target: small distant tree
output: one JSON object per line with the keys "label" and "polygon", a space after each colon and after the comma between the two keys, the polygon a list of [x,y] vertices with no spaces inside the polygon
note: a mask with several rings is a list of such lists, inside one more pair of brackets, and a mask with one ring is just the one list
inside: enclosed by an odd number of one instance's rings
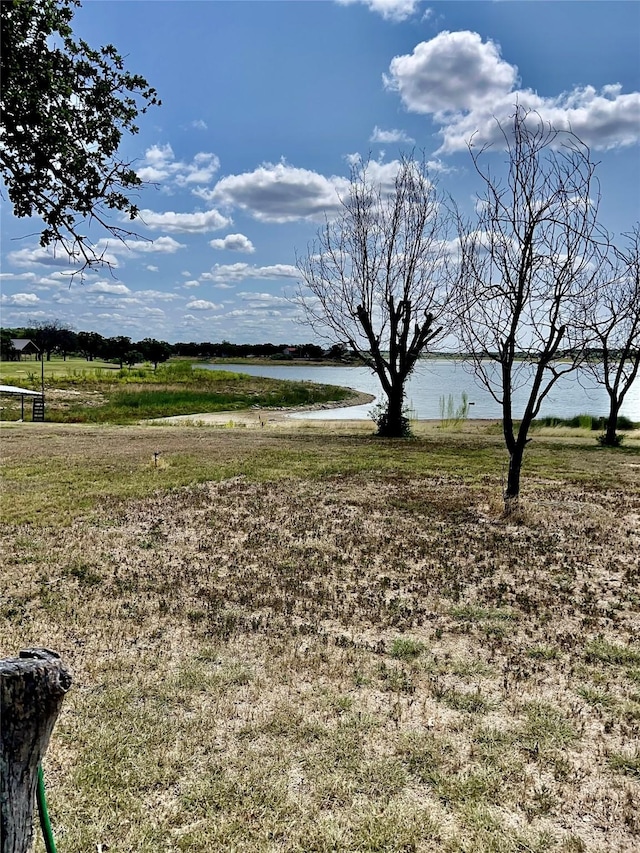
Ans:
{"label": "small distant tree", "polygon": [[327,358],[337,361],[345,361],[350,353],[349,347],[342,343],[332,344],[327,353]]}
{"label": "small distant tree", "polygon": [[299,357],[313,360],[317,360],[322,358],[324,354],[324,350],[321,346],[314,344],[303,344],[297,348]]}
{"label": "small distant tree", "polygon": [[[519,501],[522,462],[530,428],[545,398],[560,377],[576,369],[585,353],[581,319],[593,297],[593,260],[596,255],[597,219],[599,196],[589,149],[573,132],[554,129],[536,113],[517,107],[509,125],[498,122],[507,156],[505,173],[495,173],[487,163],[488,147],[475,148],[472,139],[468,149],[483,188],[477,199],[475,219],[460,226],[461,260],[456,309],[460,341],[469,354],[476,377],[501,406],[503,434],[510,458],[504,498],[507,515]],[[521,406],[516,404],[515,396],[520,391],[524,399]]]}
{"label": "small distant tree", "polygon": [[341,201],[341,210],[335,219],[328,219],[304,257],[299,258],[297,264],[303,283],[296,294],[306,322],[320,339],[333,343],[337,340],[349,347],[355,356],[376,374],[386,397],[386,404],[377,419],[379,434],[395,438],[407,434],[408,422],[403,413],[406,383],[420,356],[442,334],[453,274],[449,253],[452,219],[428,174],[425,162],[409,157],[401,161],[393,186],[389,191],[371,178],[369,164],[358,164],[352,170],[349,191]]}
{"label": "small distant tree", "polygon": [[[134,367],[137,363],[144,361],[144,357],[143,353],[135,349],[127,351],[124,355],[123,360],[130,368]],[[122,368],[122,362],[121,365]]]}
{"label": "small distant tree", "polygon": [[173,350],[172,345],[164,341],[160,341],[150,338],[146,338],[135,344],[135,348],[142,354],[144,360],[151,362],[154,366],[155,371],[159,363],[167,361],[172,354]]}
{"label": "small distant tree", "polygon": [[104,339],[99,333],[91,332],[78,332],[76,336],[76,346],[79,353],[89,361],[92,361],[100,355],[104,348]]}
{"label": "small distant tree", "polygon": [[32,327],[30,337],[32,338],[41,351],[41,357],[46,354],[46,360],[50,361],[52,353],[57,350],[61,344],[65,345],[69,335],[73,334],[59,319],[39,322]]}
{"label": "small distant tree", "polygon": [[55,349],[63,358],[66,362],[67,355],[75,351],[77,347],[77,335],[72,329],[61,329],[58,334]]}
{"label": "small distant tree", "polygon": [[12,338],[13,336],[11,330],[7,329],[0,329],[0,360],[5,361],[15,361],[17,354],[15,348],[12,342]]}
{"label": "small distant tree", "polygon": [[104,344],[103,357],[112,360],[118,360],[121,369],[126,361],[127,354],[132,350],[132,343],[130,337],[124,336],[116,336],[104,339]]}
{"label": "small distant tree", "polygon": [[609,398],[609,413],[605,432],[600,438],[602,445],[612,447],[619,446],[621,439],[617,433],[618,416],[625,398],[640,370],[640,222],[631,231],[623,236],[627,238],[625,247],[611,246],[601,262],[597,277],[597,298],[595,309],[586,313],[585,322],[587,333],[592,336],[596,351],[595,356],[586,362],[589,369],[599,383],[605,387]]}

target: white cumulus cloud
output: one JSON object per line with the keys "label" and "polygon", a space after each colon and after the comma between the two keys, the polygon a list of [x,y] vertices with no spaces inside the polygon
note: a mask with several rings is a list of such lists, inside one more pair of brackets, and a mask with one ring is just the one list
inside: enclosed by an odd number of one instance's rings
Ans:
{"label": "white cumulus cloud", "polygon": [[163,291],[149,289],[147,290],[136,291],[135,295],[140,299],[143,299],[155,301],[173,301],[179,298],[177,294],[170,293]]}
{"label": "white cumulus cloud", "polygon": [[246,253],[252,253],[256,250],[250,239],[242,234],[230,234],[221,239],[214,239],[208,244],[213,248],[219,250],[225,250]]}
{"label": "white cumulus cloud", "polygon": [[11,295],[1,294],[0,299],[3,305],[12,306],[17,306],[26,307],[37,303],[40,301],[38,295],[31,293],[18,293]]}
{"label": "white cumulus cloud", "polygon": [[236,282],[248,279],[264,279],[271,280],[295,278],[299,278],[299,272],[295,266],[284,264],[279,264],[261,267],[244,263],[238,263],[227,265],[215,265],[210,272],[201,274],[201,279],[218,283]]}
{"label": "white cumulus cloud", "polygon": [[255,311],[267,312],[278,309],[284,309],[290,311],[298,311],[298,306],[286,298],[265,292],[252,293],[250,292],[240,292],[236,295],[243,301],[249,305],[247,306]]}
{"label": "white cumulus cloud", "polygon": [[[34,265],[34,264],[46,266],[63,267],[67,268],[71,272],[73,267],[77,268],[78,264],[73,263],[64,251],[36,246],[38,247],[25,248],[8,253],[8,262],[22,267]],[[117,267],[118,263],[117,258],[111,253],[103,252],[98,247],[98,253],[105,264],[109,264],[113,267]]]}
{"label": "white cumulus cloud", "polygon": [[[522,108],[535,111],[543,120],[559,130],[571,130],[585,143],[595,149],[610,149],[640,142],[640,93],[621,94],[620,87],[606,86],[599,92],[592,87],[576,89],[553,98],[545,98],[530,90],[511,92],[495,102],[492,110],[478,109],[457,117],[443,126],[441,133],[443,140],[441,151],[446,153],[466,149],[467,143],[473,134],[477,143],[502,144],[503,139],[497,120],[508,129],[510,116],[514,114],[516,102]],[[537,123],[538,115],[532,115],[531,121]]]}
{"label": "white cumulus cloud", "polygon": [[5,272],[0,272],[0,280],[4,279],[19,280],[29,281],[33,281],[38,277],[32,272],[21,273]]}
{"label": "white cumulus cloud", "polygon": [[40,310],[36,311],[30,309],[29,311],[10,311],[10,316],[14,319],[26,318],[29,322],[43,318],[50,318],[50,312]]}
{"label": "white cumulus cloud", "polygon": [[85,288],[86,292],[93,293],[98,293],[112,295],[126,295],[131,293],[130,289],[124,284],[115,282],[111,282],[104,280],[100,280],[89,285]]}
{"label": "white cumulus cloud", "polygon": [[450,32],[443,31],[430,41],[419,43],[410,55],[395,56],[390,63],[390,75],[383,77],[387,88],[398,91],[405,106],[413,112],[438,114],[470,109],[483,102],[488,103],[512,89],[517,80],[517,68],[501,59],[499,47],[491,40],[484,43],[478,33],[467,31]]}
{"label": "white cumulus cloud", "polygon": [[175,233],[204,233],[227,227],[231,224],[231,220],[224,216],[214,209],[208,211],[191,213],[178,213],[170,211],[159,213],[145,209],[139,212],[138,220],[152,230],[163,230]]}
{"label": "white cumulus cloud", "polygon": [[402,143],[407,144],[412,144],[416,141],[407,135],[405,131],[397,129],[384,130],[376,125],[369,140],[373,143],[388,144]]}
{"label": "white cumulus cloud", "polygon": [[127,247],[136,252],[143,253],[153,253],[172,254],[181,249],[186,248],[185,244],[180,243],[169,236],[163,236],[151,241],[138,240],[136,241],[127,241]]}
{"label": "white cumulus cloud", "polygon": [[193,310],[217,310],[223,307],[222,304],[216,304],[212,302],[205,300],[193,300],[188,303],[186,307]]}
{"label": "white cumulus cloud", "polygon": [[443,31],[429,41],[418,44],[410,54],[395,57],[384,80],[386,87],[397,92],[406,108],[412,112],[431,115],[441,127],[442,144],[439,153],[450,153],[464,149],[473,134],[478,144],[501,143],[502,137],[498,122],[507,128],[516,105],[538,112],[543,120],[558,129],[571,130],[593,148],[607,149],[635,143],[640,140],[640,92],[623,93],[620,84],[609,84],[598,90],[591,86],[577,87],[553,97],[543,97],[530,89],[520,87],[517,68],[501,57],[499,45],[490,40],[484,42],[478,33],[467,31]]}
{"label": "white cumulus cloud", "polygon": [[168,236],[162,236],[154,240],[136,239],[128,239],[124,241],[104,239],[100,240],[96,245],[96,249],[100,251],[108,251],[114,255],[125,256],[131,252],[138,254],[148,254],[152,253],[165,254],[172,254],[183,248],[186,248],[185,244],[180,243]]}
{"label": "white cumulus cloud", "polygon": [[282,162],[277,164],[267,163],[251,172],[227,176],[221,179],[213,190],[213,197],[219,202],[249,211],[258,221],[282,223],[305,219],[321,221],[325,215],[336,211],[340,207],[339,196],[348,191],[349,181],[335,176],[328,178],[318,173]]}
{"label": "white cumulus cloud", "polygon": [[336,0],[340,5],[350,5],[356,3],[361,3],[365,5],[373,12],[380,14],[385,20],[400,21],[406,20],[416,14],[420,5],[420,0]]}
{"label": "white cumulus cloud", "polygon": [[136,170],[139,177],[144,181],[159,183],[163,182],[170,186],[184,187],[199,184],[208,183],[214,178],[220,167],[219,158],[215,154],[208,152],[198,152],[190,162],[177,160],[170,144],[164,145],[155,145],[146,150],[141,167]]}

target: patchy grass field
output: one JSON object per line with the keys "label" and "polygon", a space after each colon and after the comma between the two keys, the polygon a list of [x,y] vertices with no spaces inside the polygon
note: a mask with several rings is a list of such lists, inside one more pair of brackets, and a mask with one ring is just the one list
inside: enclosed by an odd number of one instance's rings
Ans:
{"label": "patchy grass field", "polygon": [[60,851],[159,851],[423,851],[507,853],[519,851],[636,851],[640,844],[640,457],[635,441],[621,451],[604,451],[582,437],[537,436],[527,452],[523,519],[518,525],[501,521],[499,496],[503,454],[499,437],[472,423],[453,433],[426,426],[413,441],[372,439],[370,425],[302,423],[274,428],[92,427],[49,424],[5,425],[2,430],[3,503],[0,647],[3,657],[35,644],[56,649],[71,666],[75,680],[54,733],[45,765],[53,826]]}

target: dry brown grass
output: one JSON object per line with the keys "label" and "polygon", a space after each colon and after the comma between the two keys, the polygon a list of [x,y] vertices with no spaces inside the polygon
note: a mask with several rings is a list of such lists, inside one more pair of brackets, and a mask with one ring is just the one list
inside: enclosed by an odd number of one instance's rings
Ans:
{"label": "dry brown grass", "polygon": [[[25,426],[2,432],[8,486],[17,502],[30,481],[35,492],[54,485],[42,470],[70,472],[67,487],[82,491],[94,472],[98,483],[113,481],[110,499],[73,512],[67,525],[44,501],[36,519],[27,515],[4,527],[0,646],[6,656],[25,646],[44,645],[58,650],[74,671],[73,683],[45,763],[53,822],[60,850],[158,851],[515,851],[634,851],[640,846],[640,463],[637,452],[592,451],[586,442],[554,440],[530,451],[523,520],[507,525],[499,516],[499,440],[476,431],[445,436],[432,431],[414,442],[381,442],[351,433],[306,426],[287,430],[79,429],[48,426],[36,434]],[[190,485],[192,469],[191,454],[216,477]],[[153,468],[152,453],[161,445],[165,468]],[[132,497],[126,477],[137,483]]]}

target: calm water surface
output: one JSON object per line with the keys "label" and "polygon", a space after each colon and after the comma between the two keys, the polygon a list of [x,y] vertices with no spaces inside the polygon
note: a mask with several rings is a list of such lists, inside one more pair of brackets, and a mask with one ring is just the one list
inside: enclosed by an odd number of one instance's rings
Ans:
{"label": "calm water surface", "polygon": [[[418,419],[436,419],[440,417],[440,399],[452,393],[456,407],[460,404],[462,392],[466,392],[472,405],[469,412],[471,418],[501,418],[501,409],[485,388],[480,386],[468,367],[459,362],[447,359],[439,360],[420,361],[407,385],[407,402]],[[381,391],[377,377],[366,367],[298,366],[276,365],[235,365],[201,365],[204,369],[237,371],[253,375],[298,381],[306,380],[326,384],[345,386],[380,397]],[[608,415],[608,394],[583,370],[560,379],[542,405],[540,416],[552,415],[567,418],[583,413],[601,416]],[[295,417],[327,419],[367,419],[373,403],[361,406],[301,413]],[[626,397],[621,413],[635,421],[640,421],[640,380],[636,380]],[[519,418],[527,396],[524,390],[515,394],[516,409],[515,416]]]}

